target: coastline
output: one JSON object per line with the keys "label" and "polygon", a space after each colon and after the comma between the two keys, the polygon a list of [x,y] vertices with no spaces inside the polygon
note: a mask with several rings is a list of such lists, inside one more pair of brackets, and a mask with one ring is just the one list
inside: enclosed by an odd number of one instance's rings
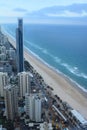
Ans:
{"label": "coastline", "polygon": [[[31,53],[28,50],[24,49],[24,56],[26,60],[30,63],[39,74],[41,74],[41,75],[46,83],[54,89],[53,93],[58,95],[62,100],[67,102],[70,106],[78,111],[87,119],[87,93],[83,91],[76,85],[66,77],[63,75],[59,73],[58,73],[50,67],[49,67],[44,63],[36,57]],[[15,41],[12,37],[5,33],[5,34],[8,38],[9,42],[13,45],[12,46],[16,47]]]}
{"label": "coastline", "polygon": [[[86,89],[75,81],[68,76],[64,74],[64,73],[53,67],[46,62],[42,59],[36,54],[30,50],[30,49],[25,46],[24,45],[24,50],[28,52],[28,53],[32,55],[38,60],[39,60],[45,65],[49,68],[56,72],[56,73],[66,79],[69,83],[73,85],[73,87],[75,87],[81,92],[82,92],[83,95],[87,97],[87,89]],[[12,38],[9,40],[12,40],[12,42],[16,42],[15,38],[13,37],[15,36],[13,36],[6,31],[7,30],[2,29],[3,31],[2,32],[7,36],[8,34],[8,37]],[[14,46],[15,45],[14,50],[16,48],[16,44],[13,45]]]}
{"label": "coastline", "polygon": [[37,60],[41,60],[39,61],[43,63],[41,64],[43,64],[49,68],[50,69],[51,69],[56,73],[66,80],[68,82],[71,84],[72,84],[73,88],[74,86],[79,92],[80,90],[80,94],[81,92],[87,99],[87,90],[81,86],[73,80],[58,70],[57,70],[53,67],[51,66],[43,60],[40,58],[39,57],[39,56],[34,53],[26,47],[23,49],[26,49],[24,50],[28,52],[26,53],[30,53],[28,54],[34,56]]}

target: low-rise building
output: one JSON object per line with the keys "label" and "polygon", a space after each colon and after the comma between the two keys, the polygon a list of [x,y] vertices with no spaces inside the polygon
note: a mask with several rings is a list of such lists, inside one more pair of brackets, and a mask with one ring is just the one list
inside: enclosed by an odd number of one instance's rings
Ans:
{"label": "low-rise building", "polygon": [[41,123],[40,126],[40,130],[53,130],[52,124],[51,123],[43,122],[45,123]]}

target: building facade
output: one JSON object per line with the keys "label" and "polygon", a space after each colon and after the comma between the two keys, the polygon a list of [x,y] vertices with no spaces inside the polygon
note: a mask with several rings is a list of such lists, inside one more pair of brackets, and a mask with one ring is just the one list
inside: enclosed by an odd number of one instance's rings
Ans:
{"label": "building facade", "polygon": [[34,121],[35,119],[35,114],[34,110],[35,106],[34,99],[34,95],[30,94],[31,95],[27,94],[26,93],[25,100],[26,110],[26,114],[29,115],[30,119],[30,120]]}
{"label": "building facade", "polygon": [[17,64],[18,72],[22,72],[24,69],[24,63],[23,50],[23,21],[24,20],[20,19],[18,21],[18,28],[16,30],[16,44],[17,58]]}
{"label": "building facade", "polygon": [[1,53],[7,54],[6,53],[6,47],[5,46],[1,46]]}
{"label": "building facade", "polygon": [[30,120],[38,122],[42,121],[41,120],[41,100],[38,96],[34,94],[29,94],[31,95],[27,94],[26,93],[25,100],[26,109],[26,113],[30,118]]}
{"label": "building facade", "polygon": [[0,96],[3,97],[4,97],[4,88],[8,83],[8,77],[7,73],[0,72]]}
{"label": "building facade", "polygon": [[41,101],[40,97],[36,96],[35,99],[35,120],[36,122],[40,122],[41,120]]}
{"label": "building facade", "polygon": [[6,110],[6,115],[7,119],[13,120],[14,118],[18,113],[18,95],[17,86],[13,85],[11,85],[13,86],[9,85],[5,87],[4,90],[5,106]]}
{"label": "building facade", "polygon": [[16,56],[15,55],[15,50],[12,48],[10,48],[9,51],[9,56],[10,58],[15,60]]}
{"label": "building facade", "polygon": [[18,79],[19,93],[20,97],[26,96],[25,95],[26,93],[30,93],[31,89],[31,85],[30,84],[31,80],[30,73],[28,72],[20,72],[22,73],[18,73]]}

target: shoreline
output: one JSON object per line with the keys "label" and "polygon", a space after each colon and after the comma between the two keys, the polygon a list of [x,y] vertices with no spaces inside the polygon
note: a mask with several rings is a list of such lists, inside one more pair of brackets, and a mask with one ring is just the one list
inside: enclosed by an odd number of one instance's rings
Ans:
{"label": "shoreline", "polygon": [[[81,92],[82,92],[83,95],[87,97],[87,89],[86,89],[75,81],[60,71],[53,67],[47,63],[36,54],[30,50],[29,51],[29,47],[28,49],[25,45],[24,48],[24,50],[28,52],[28,53],[32,55],[36,58],[38,59],[36,60],[39,60],[45,65],[49,68],[53,70],[54,71],[56,71],[54,72],[66,79],[69,83],[73,85],[73,87],[75,87]],[[15,38],[10,34],[4,30],[3,32],[6,36],[7,34],[9,38],[10,37],[14,43],[15,42],[16,42]],[[17,46],[13,47],[16,48],[16,47]]]}
{"label": "shoreline", "polygon": [[[56,71],[54,72],[61,76],[68,82],[74,86],[72,87],[74,87],[78,90],[85,96],[86,96],[87,99],[87,89],[86,89],[75,81],[68,76],[66,75],[62,72],[53,67],[47,63],[36,54],[30,50],[29,51],[29,47],[28,49],[25,45],[24,47],[24,51],[27,51],[30,55],[34,56],[37,60],[41,60],[39,61],[41,62],[49,68],[53,70],[54,71]],[[15,38],[10,34],[4,30],[3,32],[2,30],[3,34],[4,34],[9,38],[10,38],[11,41],[14,42],[15,44],[11,45],[15,48],[14,49],[16,48],[16,43],[15,42],[16,42]]]}
{"label": "shoreline", "polygon": [[[70,81],[70,79],[61,73],[56,72],[56,70],[55,70],[49,66],[48,66],[44,63],[37,57],[31,53],[26,49],[24,49],[24,56],[25,58],[34,68],[43,78],[46,83],[54,89],[53,92],[53,93],[58,95],[62,100],[67,102],[70,106],[78,111],[87,119],[87,111],[86,113],[87,107],[87,93],[83,91],[82,90],[82,89],[77,86],[74,82]],[[15,41],[12,37],[11,35],[7,34],[5,32],[5,34],[8,38],[9,42],[13,45],[12,46],[16,47]]]}
{"label": "shoreline", "polygon": [[81,86],[73,80],[66,75],[61,72],[60,71],[55,69],[55,68],[51,66],[43,60],[40,58],[39,57],[39,56],[35,54],[30,50],[29,50],[26,46],[24,50],[28,52],[26,53],[30,53],[28,54],[33,56],[38,60],[40,60],[40,62],[43,62],[41,63],[48,67],[48,69],[52,69],[52,70],[63,78],[68,82],[71,84],[72,84],[72,86],[76,88],[78,90],[87,98],[87,90]]}
{"label": "shoreline", "polygon": [[[44,64],[38,59],[34,56],[28,52],[25,52],[25,56],[28,61],[34,68],[43,78],[46,83],[54,89],[53,92],[54,96],[55,95],[57,94],[61,99],[69,104],[72,108],[76,110],[80,113],[87,119],[87,98],[86,93],[82,92],[82,90],[81,89],[77,87],[67,79],[66,81],[66,78],[63,78],[65,77],[57,73],[53,70]],[[34,64],[33,62],[34,59]]]}

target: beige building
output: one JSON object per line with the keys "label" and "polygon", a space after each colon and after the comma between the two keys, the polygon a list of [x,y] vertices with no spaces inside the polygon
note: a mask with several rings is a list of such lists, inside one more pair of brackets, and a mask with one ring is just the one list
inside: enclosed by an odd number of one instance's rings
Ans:
{"label": "beige building", "polygon": [[6,53],[6,47],[5,46],[1,46],[1,53],[7,54]]}
{"label": "beige building", "polygon": [[35,120],[36,122],[40,122],[41,120],[41,98],[37,96],[35,98]]}
{"label": "beige building", "polygon": [[30,93],[30,86],[31,74],[28,72],[20,72],[22,73],[18,73],[18,82],[19,86],[18,84],[19,88],[19,93],[20,97],[26,96],[25,95],[25,93]]}
{"label": "beige building", "polygon": [[34,94],[29,94],[31,95],[26,94],[25,97],[26,113],[28,116],[29,114],[30,119],[33,121],[40,122],[41,120],[41,98],[38,98],[40,97]]}
{"label": "beige building", "polygon": [[18,114],[18,91],[17,86],[13,85],[9,85],[5,87],[4,90],[5,106],[6,110],[6,115],[7,119],[13,120],[16,115]]}
{"label": "beige building", "polygon": [[8,77],[7,73],[0,72],[0,96],[3,97],[4,95],[4,88],[8,83]]}

